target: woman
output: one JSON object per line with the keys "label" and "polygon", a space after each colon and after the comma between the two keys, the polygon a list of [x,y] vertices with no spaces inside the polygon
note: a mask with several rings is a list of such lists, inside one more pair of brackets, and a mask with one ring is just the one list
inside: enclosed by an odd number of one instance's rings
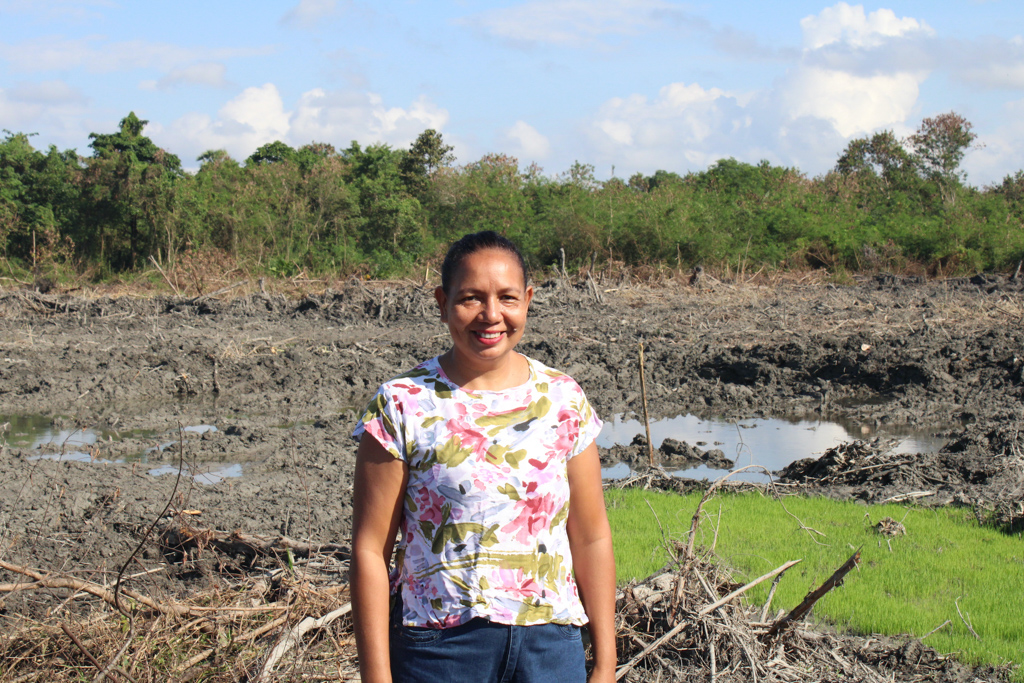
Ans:
{"label": "woman", "polygon": [[[357,643],[362,681],[581,682],[587,679],[579,627],[588,624],[595,659],[590,681],[613,682],[615,665],[614,608],[615,576],[611,537],[604,506],[599,459],[594,441],[601,426],[579,386],[570,378],[514,351],[523,334],[532,295],[521,254],[510,241],[490,231],[465,236],[450,247],[442,268],[442,284],[434,291],[442,322],[447,323],[453,344],[449,351],[382,385],[353,434],[360,441],[355,476],[351,581]],[[388,573],[397,529],[402,528],[393,574]]]}

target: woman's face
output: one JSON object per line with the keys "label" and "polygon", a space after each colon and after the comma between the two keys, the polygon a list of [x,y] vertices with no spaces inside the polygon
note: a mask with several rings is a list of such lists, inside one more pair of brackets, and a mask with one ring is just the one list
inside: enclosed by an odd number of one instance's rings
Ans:
{"label": "woman's face", "polygon": [[435,291],[442,322],[448,323],[457,362],[483,368],[503,362],[522,337],[533,292],[532,287],[525,287],[524,274],[518,260],[514,255],[500,249],[483,249],[466,256],[456,271],[448,294],[438,287]]}

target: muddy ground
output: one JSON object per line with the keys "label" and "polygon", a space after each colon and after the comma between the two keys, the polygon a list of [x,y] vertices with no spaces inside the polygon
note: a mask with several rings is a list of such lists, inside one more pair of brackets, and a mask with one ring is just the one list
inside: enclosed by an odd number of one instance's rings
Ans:
{"label": "muddy ground", "polygon": [[[207,528],[347,544],[355,444],[348,438],[357,413],[380,382],[446,349],[447,331],[437,320],[431,289],[410,284],[382,286],[354,282],[297,298],[236,289],[220,298],[102,298],[9,291],[0,294],[0,416],[50,416],[55,430],[86,427],[102,435],[87,451],[94,463],[36,458],[61,452],[58,444],[35,449],[13,446],[20,421],[12,418],[0,459],[0,560],[99,579],[123,563],[171,497],[174,475],[152,476],[150,469],[184,460],[194,474],[240,463],[242,475],[209,485],[184,477],[170,506]],[[643,287],[624,282],[540,282],[521,351],[576,377],[602,416],[641,411],[637,347],[643,341],[651,418],[690,414],[731,418],[793,416],[854,419],[883,437],[893,425],[945,425],[947,444],[938,454],[893,456],[882,439],[841,446],[817,463],[796,463],[782,474],[788,488],[874,501],[903,496],[924,504],[965,504],[998,513],[1007,525],[1021,524],[1024,509],[1024,286],[997,275],[929,282],[881,274],[848,287],[794,280],[763,283],[682,282]],[[196,562],[143,579],[139,590],[187,591],[219,579],[218,568]],[[0,620],[42,613],[51,598],[37,593],[1,597]],[[136,561],[137,569],[171,558],[151,542]],[[638,460],[642,445],[602,452],[605,460]],[[202,434],[179,427],[216,426]]]}

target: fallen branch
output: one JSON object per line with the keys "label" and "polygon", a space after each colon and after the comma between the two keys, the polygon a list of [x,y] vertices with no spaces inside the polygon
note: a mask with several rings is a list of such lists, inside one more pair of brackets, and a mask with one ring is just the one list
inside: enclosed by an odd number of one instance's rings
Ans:
{"label": "fallen branch", "polygon": [[894,502],[898,502],[937,495],[935,491],[915,491],[893,496],[883,500],[878,503],[879,504]]}
{"label": "fallen branch", "polygon": [[617,670],[615,679],[619,680],[632,670],[642,659],[665,643],[673,638],[687,626],[691,622],[683,620],[659,638],[645,648],[626,664],[621,667]]}
{"label": "fallen branch", "polygon": [[959,607],[958,602],[960,598],[959,596],[955,601],[955,605],[957,612],[961,619],[964,624],[975,638],[980,641],[981,637],[977,634],[968,620],[964,616]]}
{"label": "fallen branch", "polygon": [[[242,643],[253,640],[287,622],[288,616],[286,613],[261,627],[234,639],[233,643]],[[179,669],[179,674],[183,674],[196,665],[205,660],[214,654],[215,650],[211,648],[203,651],[186,661]]]}
{"label": "fallen branch", "polygon": [[[35,581],[39,586],[50,588],[65,588],[87,593],[99,598],[117,609],[117,602],[114,593],[93,582],[65,577],[50,577],[29,568],[16,565],[0,560],[0,568],[27,576]],[[196,616],[203,610],[174,604],[165,604],[126,588],[122,588],[119,592],[150,608],[163,614]]]}
{"label": "fallen branch", "polygon": [[922,636],[918,639],[923,641],[923,640],[938,631],[951,623],[951,621],[947,619],[941,624]]}
{"label": "fallen branch", "polygon": [[847,573],[857,566],[860,558],[860,550],[858,549],[836,572],[818,588],[808,594],[801,603],[788,614],[776,621],[764,636],[766,638],[771,638],[792,623],[803,617],[813,606],[817,601],[835,587],[840,584]]}
{"label": "fallen branch", "polygon": [[213,292],[195,297],[189,303],[193,305],[208,299],[212,298],[248,283],[249,279],[243,279],[232,284],[221,288]]}
{"label": "fallen branch", "polygon": [[212,529],[206,529],[182,525],[173,525],[165,528],[161,533],[160,540],[167,547],[173,550],[181,551],[195,547],[203,547],[212,546],[223,552],[251,557],[258,555],[269,556],[284,556],[289,550],[295,557],[308,557],[321,554],[333,555],[341,559],[347,559],[350,553],[349,548],[343,545],[330,543],[308,543],[295,540],[285,536],[269,537],[242,533],[237,531],[229,533]]}
{"label": "fallen branch", "polygon": [[703,608],[698,612],[698,616],[702,617],[712,612],[723,605],[757,585],[768,579],[781,574],[793,566],[802,561],[798,559],[790,561],[748,583],[715,602]]}
{"label": "fallen branch", "polygon": [[180,292],[175,284],[171,281],[162,268],[152,255],[150,255],[149,259],[157,269],[163,277],[166,282],[170,286],[177,296],[181,296]]}
{"label": "fallen branch", "polygon": [[[704,607],[697,612],[697,618],[704,617],[764,581],[781,574],[802,560],[792,560],[740,587],[726,596]],[[690,621],[682,620],[666,633],[646,647],[626,664],[619,668],[616,672],[616,681],[623,677],[648,655],[676,636]]]}
{"label": "fallen branch", "polygon": [[302,638],[308,631],[325,627],[338,618],[350,612],[353,607],[350,602],[317,619],[307,617],[289,631],[272,650],[255,682],[260,683],[267,680],[279,660],[291,649],[300,642]]}

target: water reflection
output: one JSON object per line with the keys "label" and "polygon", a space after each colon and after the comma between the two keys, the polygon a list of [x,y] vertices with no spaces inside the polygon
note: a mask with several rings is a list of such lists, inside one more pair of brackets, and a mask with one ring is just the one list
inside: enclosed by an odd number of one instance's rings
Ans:
{"label": "water reflection", "polygon": [[[147,462],[149,453],[161,451],[176,445],[177,441],[167,441],[122,458],[111,460],[97,456],[97,445],[111,441],[118,442],[125,438],[137,438],[150,439],[160,436],[177,436],[176,431],[162,435],[152,430],[117,431],[91,428],[54,428],[54,418],[40,415],[0,416],[0,424],[6,424],[6,441],[10,446],[27,450],[43,449],[58,452],[29,456],[29,460],[41,460],[68,461],[101,464],[129,462]],[[228,464],[218,463],[207,468],[197,468],[194,474],[188,473],[196,483],[207,485],[217,484],[227,478],[242,477],[242,464]],[[182,427],[183,431],[200,435],[219,431],[215,425],[200,424]],[[165,465],[148,470],[151,476],[177,473],[177,466]]]}
{"label": "water reflection", "polygon": [[[859,424],[825,421],[811,421],[800,419],[756,418],[732,421],[704,419],[691,415],[685,415],[651,422],[651,439],[656,450],[667,437],[683,441],[702,449],[720,448],[729,459],[735,460],[735,468],[757,464],[771,471],[778,470],[797,460],[810,457],[817,458],[825,451],[845,442],[877,436],[885,436],[900,439],[895,453],[935,453],[945,444],[945,438],[935,433],[937,429],[876,432],[874,427]],[[598,445],[605,448],[630,444],[635,436],[644,433],[643,424],[638,420],[617,415],[607,421],[597,440]],[[727,472],[701,466],[690,469],[670,472],[675,475],[698,479],[718,479]],[[619,463],[602,469],[605,479],[622,478],[631,474],[626,463]],[[763,482],[769,478],[760,470],[736,474],[733,479]]]}

